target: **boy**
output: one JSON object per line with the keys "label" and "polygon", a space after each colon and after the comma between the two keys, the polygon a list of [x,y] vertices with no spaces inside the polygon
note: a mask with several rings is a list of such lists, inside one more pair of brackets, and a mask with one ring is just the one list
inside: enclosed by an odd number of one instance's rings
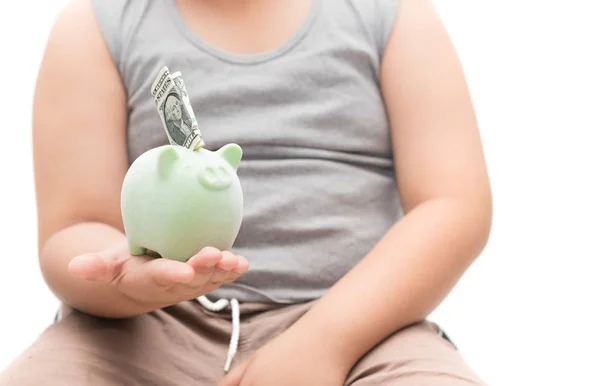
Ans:
{"label": "boy", "polygon": [[[34,145],[39,224],[40,265],[49,286],[65,305],[61,318],[0,376],[0,384],[185,385],[191,384],[250,385],[431,385],[450,386],[483,384],[427,316],[438,305],[484,247],[490,230],[491,202],[487,173],[476,123],[460,64],[444,29],[427,0],[164,0],[75,0],[61,13],[50,37],[37,84],[34,115]],[[168,142],[148,90],[154,76],[162,65],[182,72],[205,141],[211,149],[236,141],[245,151],[239,170],[245,201],[244,223],[232,252],[205,248],[186,263],[128,255],[119,207],[120,185],[129,165],[140,153]]]}

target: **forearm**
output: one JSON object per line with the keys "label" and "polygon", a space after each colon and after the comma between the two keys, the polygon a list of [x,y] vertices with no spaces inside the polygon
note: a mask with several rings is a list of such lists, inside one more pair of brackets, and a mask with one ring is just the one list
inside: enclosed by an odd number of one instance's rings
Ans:
{"label": "forearm", "polygon": [[298,332],[314,334],[335,352],[343,353],[344,365],[351,366],[365,353],[388,335],[403,327],[423,319],[443,300],[484,246],[488,238],[490,217],[488,206],[448,199],[440,199],[426,202],[418,206],[395,225],[360,263],[336,284],[293,328]]}
{"label": "forearm", "polygon": [[125,241],[125,235],[120,231],[108,225],[97,223],[81,223],[62,230],[50,237],[42,249],[40,256],[40,264],[43,277],[53,293],[63,302],[84,312],[99,316],[115,318],[128,317],[142,314],[157,309],[161,305],[142,305],[118,291],[115,287],[103,282],[91,281],[72,276],[68,271],[69,262],[75,257],[82,254],[100,252]]}

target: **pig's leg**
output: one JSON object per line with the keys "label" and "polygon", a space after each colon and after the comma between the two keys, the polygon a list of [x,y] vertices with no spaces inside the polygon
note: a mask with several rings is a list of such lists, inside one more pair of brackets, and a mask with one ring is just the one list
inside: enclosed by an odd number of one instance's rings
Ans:
{"label": "pig's leg", "polygon": [[129,242],[129,249],[131,254],[134,255],[142,255],[146,254],[146,248],[141,247],[134,243],[130,241]]}

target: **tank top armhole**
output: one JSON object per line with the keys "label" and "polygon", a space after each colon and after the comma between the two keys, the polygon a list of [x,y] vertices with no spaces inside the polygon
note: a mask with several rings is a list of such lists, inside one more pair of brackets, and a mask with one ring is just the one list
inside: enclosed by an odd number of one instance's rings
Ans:
{"label": "tank top armhole", "polygon": [[376,0],[375,2],[377,19],[374,24],[376,44],[380,62],[384,56],[387,45],[393,29],[396,23],[398,11],[401,0]]}
{"label": "tank top armhole", "polygon": [[128,0],[91,0],[92,5],[98,27],[105,42],[116,67],[121,73],[121,64],[122,42],[120,21],[122,20],[123,13]]}
{"label": "tank top armhole", "polygon": [[380,64],[384,55],[387,45],[389,39],[396,22],[399,7],[401,0],[342,0],[349,4],[358,15],[367,35],[374,54],[377,60]]}

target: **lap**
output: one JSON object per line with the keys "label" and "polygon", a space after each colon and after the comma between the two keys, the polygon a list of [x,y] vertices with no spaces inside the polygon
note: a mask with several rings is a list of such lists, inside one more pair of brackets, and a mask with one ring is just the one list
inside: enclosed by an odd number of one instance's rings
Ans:
{"label": "lap", "polygon": [[407,327],[392,335],[375,347],[360,360],[351,371],[346,382],[345,386],[372,386],[376,385],[395,386],[410,386],[414,385],[431,386],[481,386],[485,385],[468,365],[450,341],[442,336],[437,325],[426,321]]}
{"label": "lap", "polygon": [[187,302],[172,307],[129,319],[107,319],[94,317],[77,311],[70,312],[58,322],[51,326],[0,375],[0,385],[99,385],[155,385],[212,384],[223,375],[222,365],[225,357],[228,340],[228,326],[224,321],[205,318],[197,303]]}
{"label": "lap", "polygon": [[[232,331],[230,321],[222,315],[207,311],[196,302],[192,301],[133,318],[120,320],[97,318],[74,310],[51,326],[0,375],[0,386],[53,385],[156,385],[215,384],[224,374],[223,368]],[[405,328],[392,335],[371,350],[355,365],[349,374],[345,386],[407,386],[411,385],[462,386],[484,384],[468,366],[451,343],[440,335],[437,326],[427,321]],[[272,338],[291,325],[311,307],[311,303],[268,310],[252,305],[242,306],[243,318],[239,351],[234,363],[241,363]]]}

